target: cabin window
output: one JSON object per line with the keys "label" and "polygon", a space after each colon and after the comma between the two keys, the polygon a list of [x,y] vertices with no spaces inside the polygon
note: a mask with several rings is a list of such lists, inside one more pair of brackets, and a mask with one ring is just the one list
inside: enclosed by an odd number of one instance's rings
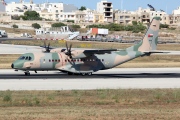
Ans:
{"label": "cabin window", "polygon": [[52,62],[54,62],[54,59],[52,59]]}
{"label": "cabin window", "polygon": [[60,62],[60,59],[57,61]]}
{"label": "cabin window", "polygon": [[57,59],[54,61],[57,62]]}
{"label": "cabin window", "polygon": [[102,59],[102,62],[104,62],[104,59]]}
{"label": "cabin window", "polygon": [[51,62],[50,58],[49,61],[50,62]]}

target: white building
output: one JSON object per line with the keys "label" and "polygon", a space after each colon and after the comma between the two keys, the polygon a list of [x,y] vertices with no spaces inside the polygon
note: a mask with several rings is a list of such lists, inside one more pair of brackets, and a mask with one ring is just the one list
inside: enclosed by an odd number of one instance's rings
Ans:
{"label": "white building", "polygon": [[102,13],[104,14],[104,18],[105,22],[113,22],[113,7],[112,2],[108,2],[107,0],[102,0],[102,1],[97,3],[97,12]]}
{"label": "white building", "polygon": [[180,7],[179,7],[175,10],[173,10],[173,15],[180,15]]}
{"label": "white building", "polygon": [[8,3],[6,6],[6,13],[9,15],[19,15],[17,16],[23,15],[25,11],[30,10],[34,10],[35,4],[22,2],[23,3],[10,2],[12,3]]}
{"label": "white building", "polygon": [[94,20],[94,11],[92,10],[86,10],[85,13],[86,13],[85,18],[85,22],[93,22]]}
{"label": "white building", "polygon": [[[161,19],[165,18],[163,17],[167,15],[167,13],[163,11],[150,11],[150,20],[154,19],[152,18],[157,16],[161,17]],[[162,24],[164,24],[163,22]]]}
{"label": "white building", "polygon": [[[26,3],[22,1],[18,3],[14,2],[8,3],[6,7],[6,13],[9,15],[17,15],[19,16],[24,14],[24,12],[29,11],[35,11],[39,13],[42,18],[54,20],[59,21],[63,19],[63,18],[68,19],[64,17],[66,17],[66,16],[64,12],[65,12],[69,14],[74,10],[74,11],[77,10],[77,7],[73,6],[75,5],[69,4],[64,4],[60,2],[58,3],[47,3],[37,4],[33,4],[33,2],[31,1],[28,3]],[[74,13],[71,14],[69,19],[74,19],[73,17]]]}
{"label": "white building", "polygon": [[[63,3],[42,3],[44,4],[39,4],[39,10],[38,11],[36,10],[40,15],[40,17],[47,19],[49,19],[59,21],[60,15],[62,15],[63,11]],[[37,8],[38,10],[38,7]]]}
{"label": "white building", "polygon": [[76,19],[76,13],[74,12],[64,12],[60,15],[59,20],[60,21],[66,21],[71,20],[75,21]]}

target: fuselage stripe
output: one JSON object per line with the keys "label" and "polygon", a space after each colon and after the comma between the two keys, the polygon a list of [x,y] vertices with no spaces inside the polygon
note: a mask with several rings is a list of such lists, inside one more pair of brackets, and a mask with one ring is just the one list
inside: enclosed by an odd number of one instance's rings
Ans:
{"label": "fuselage stripe", "polygon": [[61,58],[60,63],[62,60],[62,67],[63,65],[63,61],[61,53],[57,53],[59,54]]}

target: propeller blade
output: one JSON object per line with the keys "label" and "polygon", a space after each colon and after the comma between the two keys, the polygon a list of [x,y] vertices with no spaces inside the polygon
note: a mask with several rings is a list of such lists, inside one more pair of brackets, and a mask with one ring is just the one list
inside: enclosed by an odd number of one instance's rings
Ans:
{"label": "propeller blade", "polygon": [[48,45],[48,49],[50,46],[50,42]]}
{"label": "propeller blade", "polygon": [[66,41],[66,48],[68,52],[68,46]]}
{"label": "propeller blade", "polygon": [[44,46],[46,49],[46,42],[44,40]]}
{"label": "propeller blade", "polygon": [[72,44],[71,42],[69,50],[71,51],[72,45]]}

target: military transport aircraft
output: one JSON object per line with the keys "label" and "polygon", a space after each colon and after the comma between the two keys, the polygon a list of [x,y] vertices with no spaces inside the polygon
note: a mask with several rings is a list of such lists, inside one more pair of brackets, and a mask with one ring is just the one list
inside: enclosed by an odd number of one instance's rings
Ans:
{"label": "military transport aircraft", "polygon": [[21,55],[19,59],[18,59],[12,63],[11,67],[17,71],[20,70],[24,71],[25,75],[30,75],[30,71],[35,71],[37,74],[37,71],[41,71],[58,70],[63,72],[67,72],[70,75],[75,74],[88,75],[92,75],[92,73],[101,70],[109,69],[129,61],[138,57],[148,56],[152,54],[153,53],[157,53],[156,48],[158,40],[158,35],[160,23],[160,17],[154,17],[151,22],[144,36],[143,40],[139,43],[123,50],[112,49],[102,50],[72,50],[72,43],[69,47],[66,43],[66,49],[62,49],[58,51],[54,52],[50,52],[50,48],[46,47],[47,49],[45,53],[28,53]]}

